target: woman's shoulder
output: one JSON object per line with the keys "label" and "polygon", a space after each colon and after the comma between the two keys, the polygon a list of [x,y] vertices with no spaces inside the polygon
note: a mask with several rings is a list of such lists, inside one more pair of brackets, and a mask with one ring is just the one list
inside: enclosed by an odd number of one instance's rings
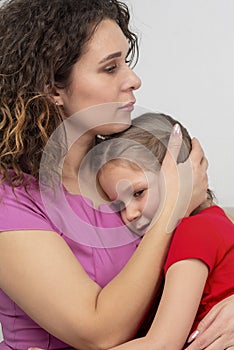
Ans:
{"label": "woman's shoulder", "polygon": [[0,187],[0,231],[11,230],[36,229],[42,229],[51,230],[51,226],[48,223],[46,212],[36,180],[32,178],[27,181],[27,186],[22,185],[14,187],[6,181],[1,182]]}

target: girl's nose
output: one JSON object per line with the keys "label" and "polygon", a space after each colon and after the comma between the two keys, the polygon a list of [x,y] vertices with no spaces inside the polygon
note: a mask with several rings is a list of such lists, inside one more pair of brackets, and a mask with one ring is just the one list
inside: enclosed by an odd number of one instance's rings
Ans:
{"label": "girl's nose", "polygon": [[128,222],[132,222],[133,221],[141,216],[141,211],[137,208],[131,207],[133,206],[129,206],[127,207],[126,207],[125,211],[126,217],[128,221]]}

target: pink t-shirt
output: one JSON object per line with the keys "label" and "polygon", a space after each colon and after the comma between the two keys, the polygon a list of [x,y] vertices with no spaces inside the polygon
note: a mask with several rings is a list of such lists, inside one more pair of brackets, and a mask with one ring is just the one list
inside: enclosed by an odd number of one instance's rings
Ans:
{"label": "pink t-shirt", "polygon": [[[91,201],[79,195],[72,195],[60,188],[55,191],[48,189],[37,190],[34,185],[32,180],[28,195],[23,188],[17,188],[14,194],[9,186],[0,186],[0,231],[17,230],[51,230],[57,232],[67,243],[89,276],[102,287],[115,277],[131,257],[139,243],[140,239],[124,227],[119,215],[111,210],[107,205],[103,205],[97,210],[93,208]],[[0,350],[7,349],[24,349],[34,346],[46,349],[69,349],[70,347],[57,339],[44,330],[32,320],[0,289],[0,321],[2,325],[4,340],[0,345]]]}

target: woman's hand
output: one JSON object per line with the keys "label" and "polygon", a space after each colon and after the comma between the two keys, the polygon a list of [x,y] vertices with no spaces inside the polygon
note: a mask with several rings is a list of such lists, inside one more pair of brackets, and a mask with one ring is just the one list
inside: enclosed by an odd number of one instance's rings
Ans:
{"label": "woman's hand", "polygon": [[198,350],[202,349],[207,350],[234,350],[234,295],[233,295],[223,300],[213,307],[203,320],[200,323],[197,330],[190,336],[189,341],[195,339],[191,345],[186,348],[186,350]]}
{"label": "woman's hand", "polygon": [[160,207],[157,212],[154,221],[158,219],[161,214],[166,213],[166,214],[171,213],[168,223],[167,230],[169,232],[173,231],[180,219],[188,215],[197,207],[204,202],[207,198],[208,179],[206,174],[208,163],[205,157],[202,148],[197,139],[192,139],[192,149],[189,158],[183,163],[177,164],[176,162],[182,141],[182,135],[179,126],[174,126],[168,145],[168,150],[163,161],[161,172],[161,183],[160,188],[161,198]]}
{"label": "woman's hand", "polygon": [[[190,336],[189,341],[193,341],[192,344],[187,347],[186,350],[234,350],[234,294],[215,305],[202,321],[200,323],[197,330]],[[42,349],[36,348],[29,349],[30,350],[40,350]]]}
{"label": "woman's hand", "polygon": [[189,158],[192,166],[193,186],[191,195],[191,199],[187,210],[186,215],[190,215],[193,210],[206,201],[207,198],[208,180],[207,174],[208,162],[205,156],[202,148],[199,142],[196,138],[192,138],[192,149]]}

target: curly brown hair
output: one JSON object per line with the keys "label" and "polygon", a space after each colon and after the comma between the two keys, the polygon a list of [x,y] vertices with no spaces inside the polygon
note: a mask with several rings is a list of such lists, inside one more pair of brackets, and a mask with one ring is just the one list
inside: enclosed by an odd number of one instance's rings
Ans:
{"label": "curly brown hair", "polygon": [[138,48],[137,37],[129,28],[129,11],[125,3],[116,0],[7,0],[0,7],[0,142],[0,167],[1,181],[6,180],[14,187],[25,184],[24,172],[38,179],[41,156],[45,146],[52,133],[62,121],[59,110],[50,96],[56,87],[63,88],[69,86],[72,68],[84,52],[86,45],[98,24],[105,18],[113,20],[118,24],[129,42],[129,57],[131,62],[136,62],[138,58]]}

